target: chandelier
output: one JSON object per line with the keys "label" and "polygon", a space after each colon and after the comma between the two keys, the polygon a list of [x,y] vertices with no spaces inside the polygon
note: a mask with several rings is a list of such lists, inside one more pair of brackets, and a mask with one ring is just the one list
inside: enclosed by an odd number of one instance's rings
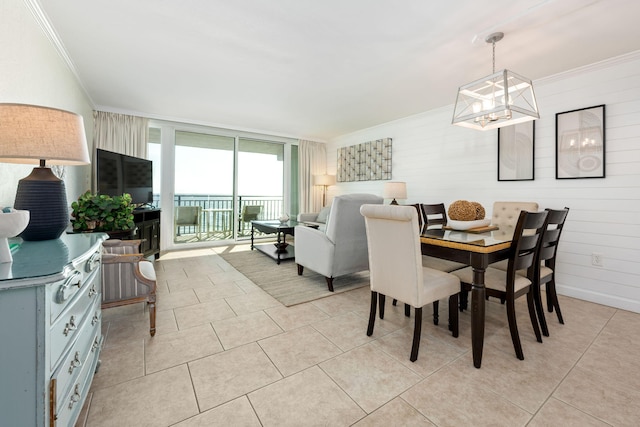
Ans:
{"label": "chandelier", "polygon": [[452,124],[464,127],[481,130],[487,130],[538,119],[539,113],[531,80],[506,69],[495,72],[495,44],[503,38],[504,34],[500,31],[486,37],[485,41],[492,44],[493,50],[493,74],[460,87],[457,95]]}

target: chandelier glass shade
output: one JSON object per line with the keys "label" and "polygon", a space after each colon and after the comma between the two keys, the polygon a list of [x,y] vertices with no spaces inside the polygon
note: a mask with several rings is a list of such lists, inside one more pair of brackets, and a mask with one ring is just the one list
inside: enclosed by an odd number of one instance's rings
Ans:
{"label": "chandelier glass shade", "polygon": [[452,124],[464,127],[481,130],[487,130],[538,119],[539,113],[531,80],[506,69],[495,72],[495,42],[502,38],[502,33],[496,33],[487,37],[486,41],[493,44],[494,57],[493,62],[493,74],[459,87],[456,100]]}

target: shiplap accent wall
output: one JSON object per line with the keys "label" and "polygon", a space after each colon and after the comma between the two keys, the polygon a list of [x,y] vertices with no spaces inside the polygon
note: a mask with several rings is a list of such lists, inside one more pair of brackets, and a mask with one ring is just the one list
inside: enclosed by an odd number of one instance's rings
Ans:
{"label": "shiplap accent wall", "polygon": [[[570,211],[558,250],[557,283],[559,293],[640,313],[640,51],[534,82],[541,118],[535,122],[535,181],[497,182],[497,130],[484,132],[466,129],[451,125],[453,105],[365,129],[330,140],[327,148],[329,173],[335,173],[337,148],[386,137],[393,137],[393,181],[407,181],[408,199],[400,203],[450,203],[459,199],[478,201],[486,208],[489,218],[494,201],[537,201],[541,209],[569,207]],[[606,104],[606,179],[555,180],[555,113]],[[329,189],[329,197],[345,193],[364,192],[382,195],[384,181],[340,183]],[[592,266],[593,253],[603,254],[603,267]]]}

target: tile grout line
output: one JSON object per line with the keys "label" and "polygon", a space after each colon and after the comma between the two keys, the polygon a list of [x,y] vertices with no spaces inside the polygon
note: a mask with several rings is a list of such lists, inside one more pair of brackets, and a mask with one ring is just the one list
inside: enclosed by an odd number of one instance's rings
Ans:
{"label": "tile grout line", "polygon": [[618,309],[615,309],[611,316],[592,340],[587,347],[578,358],[573,365],[562,378],[549,394],[549,395],[535,412],[532,416],[531,420],[527,423],[527,425],[531,422],[550,399],[555,399],[562,402],[567,405],[590,417],[598,420],[607,424],[609,424],[597,417],[584,411],[570,403],[563,400],[557,397],[554,397],[554,394],[567,378],[572,373],[579,363],[595,342],[618,311]]}

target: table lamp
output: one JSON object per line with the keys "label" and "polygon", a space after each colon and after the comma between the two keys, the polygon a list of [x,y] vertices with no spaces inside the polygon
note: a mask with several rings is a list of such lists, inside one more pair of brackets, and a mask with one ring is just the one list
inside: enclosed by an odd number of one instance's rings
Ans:
{"label": "table lamp", "polygon": [[323,175],[313,175],[313,181],[314,185],[319,186],[323,186],[323,199],[322,206],[324,207],[326,204],[326,197],[327,187],[330,186],[335,185],[336,181],[336,175],[331,175],[325,174]]}
{"label": "table lamp", "polygon": [[33,241],[55,239],[61,235],[69,224],[70,219],[64,182],[54,175],[46,163],[58,165],[82,165],[90,163],[82,116],[67,111],[39,106],[22,104],[0,103],[0,162],[10,163],[37,164],[30,175],[20,180],[18,184],[14,208],[20,210],[28,210],[30,214],[29,224],[20,235],[24,240]]}
{"label": "table lamp", "polygon": [[393,205],[398,205],[396,199],[406,199],[407,195],[406,182],[389,182],[384,184],[383,197],[387,199],[393,199],[391,203]]}

